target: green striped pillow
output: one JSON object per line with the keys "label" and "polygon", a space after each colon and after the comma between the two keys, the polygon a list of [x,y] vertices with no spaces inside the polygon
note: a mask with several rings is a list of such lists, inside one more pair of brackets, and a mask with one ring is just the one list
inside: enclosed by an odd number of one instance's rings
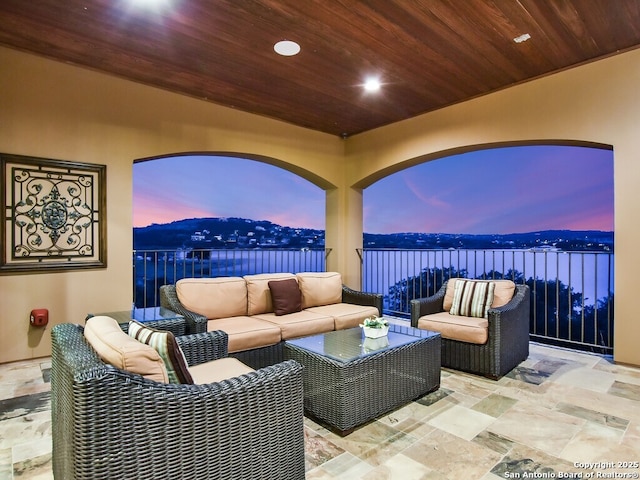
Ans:
{"label": "green striped pillow", "polygon": [[452,304],[449,313],[453,315],[487,318],[487,312],[493,302],[495,286],[495,282],[464,280],[457,279],[454,288]]}
{"label": "green striped pillow", "polygon": [[192,384],[194,383],[191,375],[188,369],[186,360],[183,353],[178,345],[172,332],[168,331],[152,329],[136,321],[129,321],[128,335],[135,339],[154,348],[158,353],[164,362],[168,375],[169,383]]}

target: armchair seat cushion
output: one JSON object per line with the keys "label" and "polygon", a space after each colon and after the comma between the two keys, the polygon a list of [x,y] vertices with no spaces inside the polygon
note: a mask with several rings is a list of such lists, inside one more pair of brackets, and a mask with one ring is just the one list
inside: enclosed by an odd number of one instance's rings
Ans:
{"label": "armchair seat cushion", "polygon": [[203,385],[221,381],[255,371],[235,358],[228,357],[196,365],[189,367],[189,371],[193,380],[194,384]]}
{"label": "armchair seat cushion", "polygon": [[488,339],[488,320],[485,318],[452,315],[447,312],[441,312],[424,316],[418,319],[418,328],[428,330],[440,332],[443,338],[476,344],[485,344]]}
{"label": "armchair seat cushion", "polygon": [[333,304],[307,308],[307,311],[332,317],[334,321],[334,326],[335,330],[345,329],[357,327],[364,319],[373,316],[378,316],[379,314],[377,307],[344,303],[337,303]]}
{"label": "armchair seat cushion", "polygon": [[284,340],[322,333],[333,330],[334,326],[334,320],[332,316],[307,310],[301,311],[278,316],[274,313],[267,313],[254,316],[255,318],[269,322],[278,327],[281,331],[282,339]]}
{"label": "armchair seat cushion", "polygon": [[221,330],[228,334],[228,351],[231,353],[278,344],[281,340],[281,332],[280,328],[272,323],[254,317],[244,316],[236,316],[238,317],[222,318],[208,321],[208,331]]}

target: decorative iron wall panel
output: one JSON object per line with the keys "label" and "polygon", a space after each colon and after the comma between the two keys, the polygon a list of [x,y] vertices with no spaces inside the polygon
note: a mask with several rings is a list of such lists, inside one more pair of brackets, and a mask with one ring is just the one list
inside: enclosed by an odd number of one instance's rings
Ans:
{"label": "decorative iron wall panel", "polygon": [[3,191],[1,202],[4,215],[2,226],[3,251],[0,272],[45,272],[70,269],[106,267],[106,166],[14,155],[0,154]]}

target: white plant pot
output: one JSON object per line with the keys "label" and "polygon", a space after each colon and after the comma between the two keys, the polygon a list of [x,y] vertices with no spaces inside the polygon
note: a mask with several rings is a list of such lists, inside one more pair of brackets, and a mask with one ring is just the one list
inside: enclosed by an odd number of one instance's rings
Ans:
{"label": "white plant pot", "polygon": [[380,328],[373,328],[365,326],[363,326],[364,333],[365,337],[370,338],[379,338],[387,335],[389,328],[388,326]]}
{"label": "white plant pot", "polygon": [[363,342],[363,349],[365,353],[372,353],[380,350],[385,348],[389,346],[389,342],[387,336],[384,336],[379,338],[365,338]]}

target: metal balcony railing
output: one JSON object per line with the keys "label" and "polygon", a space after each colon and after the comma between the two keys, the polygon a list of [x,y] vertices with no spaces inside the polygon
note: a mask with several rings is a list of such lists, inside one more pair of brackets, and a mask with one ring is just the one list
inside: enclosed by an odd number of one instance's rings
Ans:
{"label": "metal balcony railing", "polygon": [[510,279],[517,283],[526,283],[531,289],[531,314],[530,335],[535,341],[602,353],[611,353],[613,349],[613,254],[606,252],[535,250],[427,250],[365,249],[359,252],[362,260],[362,282],[364,291],[384,293],[384,312],[400,316],[409,316],[411,299],[433,295],[448,278]]}
{"label": "metal balcony railing", "polygon": [[264,273],[316,271],[325,271],[326,257],[331,249],[297,248],[299,249],[201,249],[133,251],[134,303],[137,307],[159,306],[159,286],[167,284],[171,284],[182,278],[193,277],[197,278],[246,275]]}
{"label": "metal balcony railing", "polygon": [[[613,348],[613,254],[604,252],[579,252],[520,250],[433,250],[366,249],[358,251],[362,264],[362,289],[367,292],[383,293],[385,314],[409,317],[411,299],[433,295],[447,279],[456,277],[494,279],[508,278],[518,283],[527,283],[531,290],[531,338],[537,341],[602,353],[611,353]],[[325,271],[329,249],[304,248],[300,249],[225,249],[133,251],[134,303],[139,307],[159,305],[159,287],[186,277],[240,276],[249,274],[282,272]]]}

